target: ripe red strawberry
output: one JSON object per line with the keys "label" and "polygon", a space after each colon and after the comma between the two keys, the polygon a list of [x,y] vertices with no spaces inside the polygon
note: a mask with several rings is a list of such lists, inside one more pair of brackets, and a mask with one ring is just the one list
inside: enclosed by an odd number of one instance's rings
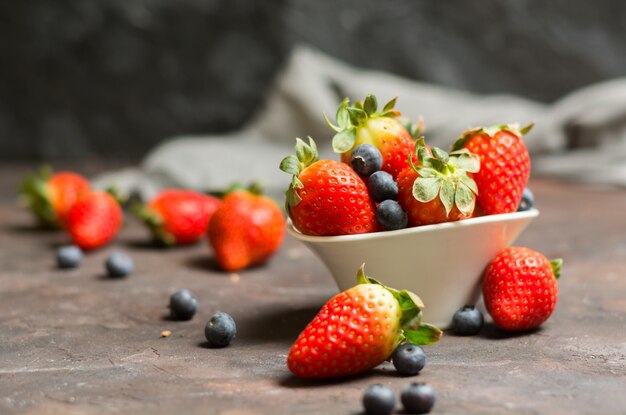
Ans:
{"label": "ripe red strawberry", "polygon": [[315,142],[309,136],[309,146],[298,138],[296,144],[296,156],[291,155],[282,160],[280,169],[294,176],[286,195],[286,207],[294,226],[301,232],[308,235],[319,235],[323,236],[353,234],[373,232],[377,229],[374,205],[370,198],[365,184],[359,175],[355,173],[349,165],[332,160],[319,160]]}
{"label": "ripe red strawberry", "polygon": [[525,247],[508,247],[501,252],[489,263],[484,276],[482,289],[485,304],[496,325],[503,330],[520,331],[531,329],[537,327],[550,317],[555,307],[558,296],[557,278],[559,278],[563,260],[559,259],[550,261],[540,253]]}
{"label": "ripe red strawberry", "polygon": [[378,104],[375,95],[368,95],[363,103],[357,102],[350,107],[348,97],[341,103],[336,114],[337,125],[333,124],[326,118],[328,125],[336,132],[332,143],[334,151],[341,154],[341,160],[349,165],[352,150],[362,144],[371,144],[377,147],[381,153],[383,158],[382,170],[387,171],[395,178],[408,164],[408,157],[412,154],[414,147],[413,137],[396,117],[400,115],[399,111],[393,109],[397,98],[393,99],[386,104],[381,112],[377,111]]}
{"label": "ripe red strawberry", "polygon": [[123,218],[123,213],[118,202],[111,194],[101,191],[90,191],[81,195],[72,206],[67,217],[67,229],[74,243],[81,248],[86,250],[100,247],[111,241],[117,234],[121,226]]}
{"label": "ripe red strawberry", "polygon": [[44,168],[38,173],[30,176],[23,182],[21,194],[25,201],[41,224],[50,227],[63,227],[70,208],[80,194],[89,190],[90,185],[87,179],[77,173],[69,172],[63,172],[53,173],[50,169]]}
{"label": "ripe red strawberry", "polygon": [[480,157],[481,168],[474,176],[478,189],[477,204],[485,214],[493,214],[515,212],[517,209],[530,174],[530,156],[522,138],[532,127],[532,123],[521,130],[515,125],[507,125],[475,129],[465,132],[452,147],[456,150],[464,148]]}
{"label": "ripe red strawberry", "polygon": [[402,171],[398,177],[398,200],[408,217],[408,226],[416,226],[460,220],[472,216],[475,204],[476,184],[468,174],[478,171],[479,165],[478,157],[465,150],[461,150],[449,154],[437,147],[427,148],[422,137],[417,141],[416,150],[419,166],[413,164]]}
{"label": "ripe red strawberry", "polygon": [[216,211],[209,223],[209,240],[217,260],[220,265],[224,270],[232,272],[265,262],[278,250],[284,238],[285,222],[281,208],[271,198],[246,190],[235,190],[224,198],[221,205]]}
{"label": "ripe red strawberry", "polygon": [[135,207],[134,212],[150,229],[155,239],[166,245],[178,245],[194,243],[206,234],[209,222],[213,214],[218,208],[221,202],[218,198],[190,190],[174,189],[167,189],[162,191],[145,206]]}
{"label": "ripe red strawberry", "polygon": [[291,372],[300,377],[313,378],[331,378],[348,376],[361,373],[378,365],[389,358],[397,346],[406,340],[414,344],[429,344],[438,341],[442,332],[434,326],[421,322],[421,309],[424,305],[416,295],[405,290],[399,291],[385,286],[376,280],[365,275],[362,265],[357,274],[357,285],[331,298],[301,333],[291,348],[287,360],[287,364]]}

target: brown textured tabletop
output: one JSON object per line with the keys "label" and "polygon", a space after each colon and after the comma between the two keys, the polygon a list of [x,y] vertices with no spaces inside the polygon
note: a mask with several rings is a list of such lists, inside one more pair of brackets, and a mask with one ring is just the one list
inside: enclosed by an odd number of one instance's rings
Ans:
{"label": "brown textured tabletop", "polygon": [[[279,414],[361,414],[361,396],[367,385],[384,382],[398,392],[404,384],[416,380],[432,383],[438,394],[433,414],[626,414],[626,190],[531,180],[540,215],[516,242],[541,251],[549,257],[564,257],[565,264],[560,283],[560,297],[554,316],[538,331],[523,335],[506,335],[488,325],[479,336],[467,338],[446,333],[439,344],[426,347],[427,367],[415,378],[399,378],[389,363],[362,376],[334,383],[311,383],[291,378],[284,361],[292,341],[325,301],[338,291],[328,271],[301,243],[289,238],[270,264],[233,275],[216,270],[207,244],[164,251],[147,243],[147,233],[131,219],[113,245],[88,254],[79,269],[64,271],[55,268],[54,248],[65,241],[64,234],[34,230],[30,216],[15,206],[14,189],[24,169],[7,165],[0,168],[0,414]],[[238,337],[230,347],[215,350],[206,346],[202,328],[210,315],[219,309],[230,313],[238,323]],[[168,296],[178,288],[189,288],[199,297],[199,311],[190,322],[175,322],[167,319]],[[125,280],[104,279],[103,259],[114,249],[124,250],[134,257],[137,270]],[[164,329],[173,332],[169,338],[159,336]]]}

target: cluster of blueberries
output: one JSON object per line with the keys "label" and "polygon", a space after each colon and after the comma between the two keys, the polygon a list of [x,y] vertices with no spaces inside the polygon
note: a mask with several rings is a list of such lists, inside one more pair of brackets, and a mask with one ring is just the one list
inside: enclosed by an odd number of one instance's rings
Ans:
{"label": "cluster of blueberries", "polygon": [[[236,334],[236,325],[234,320],[229,314],[219,311],[211,316],[205,327],[205,336],[210,347],[226,347],[231,343]],[[190,320],[195,314],[197,310],[197,299],[188,289],[181,289],[171,295],[169,305],[172,318],[176,320]]]}
{"label": "cluster of blueberries", "polygon": [[[232,317],[225,312],[216,312],[205,325],[205,336],[210,347],[224,347],[230,345],[236,334],[236,326]],[[175,320],[190,320],[195,314],[198,307],[196,298],[188,289],[182,289],[171,295],[169,304],[171,316]],[[126,253],[115,251],[107,257],[105,264],[108,276],[112,278],[119,278],[124,277],[132,273],[134,269],[133,259]],[[83,259],[85,253],[76,245],[61,246],[57,251],[56,257],[59,268],[69,269],[78,267]]]}
{"label": "cluster of blueberries", "polygon": [[385,171],[381,170],[383,161],[380,151],[374,146],[370,144],[361,144],[355,148],[351,154],[350,162],[353,169],[359,175],[364,178],[370,197],[374,201],[378,203],[376,210],[376,218],[380,225],[386,230],[395,230],[405,228],[408,222],[408,218],[406,213],[397,201],[398,191],[398,186],[392,175]]}
{"label": "cluster of blueberries", "polygon": [[[435,392],[430,384],[419,382],[407,384],[403,389],[400,396],[404,409],[404,413],[417,413],[421,414],[430,412],[435,402]],[[392,363],[400,375],[405,376],[412,376],[416,375],[424,368],[426,361],[426,355],[421,347],[410,343],[405,343],[397,348],[392,355]],[[380,384],[373,384],[364,393],[362,402],[367,415],[386,415],[392,412],[396,404],[395,394],[391,388]]]}
{"label": "cluster of blueberries", "polygon": [[[112,278],[121,278],[133,272],[134,268],[134,263],[131,257],[123,252],[115,251],[108,256],[105,262],[105,266],[108,276]],[[59,268],[66,269],[75,268],[79,266],[84,257],[83,251],[77,245],[67,245],[59,248],[56,253],[56,258]]]}
{"label": "cluster of blueberries", "polygon": [[[417,414],[429,413],[434,405],[436,396],[435,391],[431,385],[423,382],[414,382],[404,386],[400,395],[400,399],[404,408],[404,413]],[[424,368],[426,361],[426,355],[421,347],[410,343],[406,343],[397,347],[392,356],[392,362],[398,373],[403,376],[415,376]],[[396,405],[396,399],[392,388],[379,384],[373,384],[363,394],[363,406],[367,415],[387,415],[391,413]],[[484,323],[483,314],[473,306],[464,306],[454,314],[452,325],[455,334],[464,336],[478,334]]]}

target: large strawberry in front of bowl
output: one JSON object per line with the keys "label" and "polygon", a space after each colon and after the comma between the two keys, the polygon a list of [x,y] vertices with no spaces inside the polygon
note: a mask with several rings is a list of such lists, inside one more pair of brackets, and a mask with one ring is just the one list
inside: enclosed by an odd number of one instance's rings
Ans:
{"label": "large strawberry in front of bowl", "polygon": [[280,165],[281,170],[292,175],[292,180],[286,195],[286,208],[294,226],[302,233],[308,235],[325,236],[366,233],[376,231],[375,207],[369,196],[366,186],[361,177],[347,164],[332,160],[319,160],[315,142],[309,136],[309,144],[298,138],[296,142],[296,155],[290,155],[283,159]]}
{"label": "large strawberry in front of bowl", "polygon": [[334,152],[341,153],[341,160],[345,163],[350,163],[350,157],[353,150],[361,144],[371,144],[377,147],[381,153],[383,158],[382,170],[386,171],[396,178],[403,169],[408,166],[408,159],[414,149],[414,141],[412,136],[397,118],[401,113],[393,108],[396,102],[395,98],[388,102],[381,111],[378,111],[378,104],[375,95],[368,95],[363,102],[358,101],[351,106],[348,97],[341,103],[336,114],[337,125],[332,124],[327,118],[327,123],[335,132],[332,143]]}

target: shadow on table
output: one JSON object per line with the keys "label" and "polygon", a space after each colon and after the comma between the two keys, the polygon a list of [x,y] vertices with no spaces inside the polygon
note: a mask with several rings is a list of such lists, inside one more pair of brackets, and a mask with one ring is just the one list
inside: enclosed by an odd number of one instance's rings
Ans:
{"label": "shadow on table", "polygon": [[[485,324],[480,332],[477,336],[487,339],[492,340],[502,340],[526,336],[530,334],[535,334],[541,332],[542,329],[541,326],[532,330],[515,332],[511,331],[505,331],[498,328],[493,322],[485,323]],[[455,335],[452,332],[451,335]]]}
{"label": "shadow on table", "polygon": [[315,316],[319,311],[324,303],[321,299],[319,305],[305,305],[301,309],[293,306],[275,307],[269,310],[264,310],[258,314],[248,316],[245,321],[240,322],[242,326],[240,332],[245,334],[245,338],[257,341],[294,341],[300,333]]}
{"label": "shadow on table", "polygon": [[[332,379],[318,379],[320,380],[300,378],[292,374],[286,375],[277,382],[280,386],[284,387],[297,389],[300,388],[324,387],[361,381],[362,379],[371,378],[381,379],[379,377],[387,377],[392,378],[405,377],[398,374],[397,371],[391,369],[386,370],[380,366],[357,375],[342,378]],[[416,376],[410,376],[411,379],[416,379]]]}
{"label": "shadow on table", "polygon": [[34,223],[17,223],[19,224],[11,223],[7,223],[2,225],[3,229],[10,233],[19,234],[29,234],[33,235],[42,234],[52,234],[60,231],[61,230],[50,227],[41,226]]}

